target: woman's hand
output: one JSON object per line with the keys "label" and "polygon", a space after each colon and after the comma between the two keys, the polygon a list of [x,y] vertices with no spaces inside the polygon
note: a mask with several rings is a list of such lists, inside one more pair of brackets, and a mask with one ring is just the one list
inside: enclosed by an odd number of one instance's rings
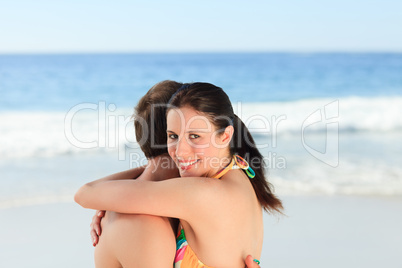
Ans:
{"label": "woman's hand", "polygon": [[246,258],[245,262],[246,264],[246,268],[260,268],[259,264],[255,262],[254,261],[253,257],[250,255],[249,254]]}
{"label": "woman's hand", "polygon": [[99,241],[99,237],[101,234],[101,221],[102,219],[105,215],[105,211],[99,210],[98,210],[93,217],[90,226],[90,234],[92,239],[93,245],[94,246],[96,246],[97,245]]}

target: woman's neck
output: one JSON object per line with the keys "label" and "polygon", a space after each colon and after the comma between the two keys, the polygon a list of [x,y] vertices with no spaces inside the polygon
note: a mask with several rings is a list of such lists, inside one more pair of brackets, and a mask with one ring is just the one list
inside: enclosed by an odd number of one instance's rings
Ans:
{"label": "woman's neck", "polygon": [[228,157],[224,157],[220,158],[218,163],[215,162],[215,167],[210,169],[205,175],[205,177],[208,177],[213,178],[223,170],[231,163],[232,159],[230,156]]}
{"label": "woman's neck", "polygon": [[216,178],[220,178],[221,177],[225,174],[227,173],[226,169],[231,169],[231,165],[232,159],[231,157],[223,157],[220,161],[220,166],[219,168],[214,170],[211,175],[210,177]]}

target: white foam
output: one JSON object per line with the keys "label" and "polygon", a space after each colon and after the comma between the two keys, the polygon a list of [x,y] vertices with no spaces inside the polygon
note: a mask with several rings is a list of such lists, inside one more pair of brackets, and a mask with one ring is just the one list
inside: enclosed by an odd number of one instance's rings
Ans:
{"label": "white foam", "polygon": [[313,165],[308,161],[304,161],[298,166],[294,166],[281,174],[272,171],[273,175],[269,179],[275,186],[277,193],[293,195],[296,194],[304,194],[309,195],[313,194],[336,195],[352,195],[397,196],[402,195],[402,168],[384,163],[376,163],[379,161],[370,161],[366,160],[366,163],[348,163],[348,161],[341,159],[340,165],[336,168],[333,168],[317,163]]}
{"label": "white foam", "polygon": [[83,111],[76,114],[69,123],[65,121],[68,113],[58,112],[0,112],[0,132],[1,136],[0,143],[0,159],[7,159],[33,157],[50,157],[58,155],[72,154],[101,153],[109,151],[114,152],[121,146],[128,142],[135,143],[134,136],[134,130],[130,122],[125,122],[119,126],[113,120],[119,116],[122,118],[128,118],[132,115],[126,110],[123,109],[110,115],[110,118],[100,119],[97,111]]}
{"label": "white foam", "polygon": [[[134,129],[130,120],[132,108],[124,108],[111,111],[105,109],[103,115],[97,110],[88,109],[77,112],[66,125],[65,121],[69,112],[0,112],[0,159],[21,158],[43,156],[48,157],[66,154],[101,153],[109,151],[113,152],[122,146],[138,147],[135,141]],[[283,102],[249,103],[233,104],[236,111],[250,129],[256,135],[271,135],[275,133],[282,135],[300,135],[304,130],[318,133],[327,131],[328,123],[338,124],[339,132],[363,131],[376,132],[389,132],[402,130],[402,97],[390,97],[370,98],[351,97],[338,99],[317,99]],[[322,121],[316,121],[317,115],[322,117]],[[69,134],[73,133],[73,138]]]}
{"label": "white foam", "polygon": [[[374,132],[395,131],[402,131],[402,97],[383,97],[373,98],[349,97],[347,98],[321,99],[316,99],[287,102],[249,103],[233,104],[239,115],[249,127],[257,129],[262,129],[266,126],[261,118],[265,118],[270,124],[270,130],[279,133],[296,133],[300,134],[303,129],[310,131],[322,132],[327,130],[328,123],[339,123],[339,132],[370,131]],[[317,118],[322,120],[318,121],[306,127],[307,122]],[[265,133],[262,130],[256,132]]]}

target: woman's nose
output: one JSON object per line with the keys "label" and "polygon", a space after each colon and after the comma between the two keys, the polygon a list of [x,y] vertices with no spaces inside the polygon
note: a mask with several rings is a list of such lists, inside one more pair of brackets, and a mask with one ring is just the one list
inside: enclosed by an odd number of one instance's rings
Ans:
{"label": "woman's nose", "polygon": [[185,156],[191,152],[191,146],[188,142],[186,138],[182,137],[184,138],[179,139],[179,140],[176,145],[176,156],[180,157],[184,157]]}

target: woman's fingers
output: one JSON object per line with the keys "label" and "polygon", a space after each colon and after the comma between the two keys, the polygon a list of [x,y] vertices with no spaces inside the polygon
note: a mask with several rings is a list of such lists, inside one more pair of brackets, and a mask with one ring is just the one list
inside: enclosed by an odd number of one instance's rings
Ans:
{"label": "woman's fingers", "polygon": [[99,238],[94,229],[93,228],[90,232],[91,237],[93,245],[94,246],[96,246],[99,240]]}
{"label": "woman's fingers", "polygon": [[93,227],[95,230],[98,236],[102,235],[101,234],[101,221],[102,219],[105,215],[105,211],[100,211],[98,210],[94,216],[93,221]]}
{"label": "woman's fingers", "polygon": [[93,229],[94,229],[97,235],[100,236],[101,234],[101,228],[100,224],[102,217],[98,215],[101,213],[97,213],[94,217],[93,219],[92,228]]}
{"label": "woman's fingers", "polygon": [[260,268],[259,264],[253,260],[255,259],[250,255],[249,254],[246,258],[245,263],[246,263],[246,267],[249,268]]}
{"label": "woman's fingers", "polygon": [[105,212],[107,211],[102,210],[98,210],[97,213],[97,215],[101,218],[105,216]]}
{"label": "woman's fingers", "polygon": [[93,217],[90,226],[90,233],[93,244],[95,247],[99,240],[99,236],[101,235],[101,221],[105,214],[105,211],[100,211],[98,210]]}

